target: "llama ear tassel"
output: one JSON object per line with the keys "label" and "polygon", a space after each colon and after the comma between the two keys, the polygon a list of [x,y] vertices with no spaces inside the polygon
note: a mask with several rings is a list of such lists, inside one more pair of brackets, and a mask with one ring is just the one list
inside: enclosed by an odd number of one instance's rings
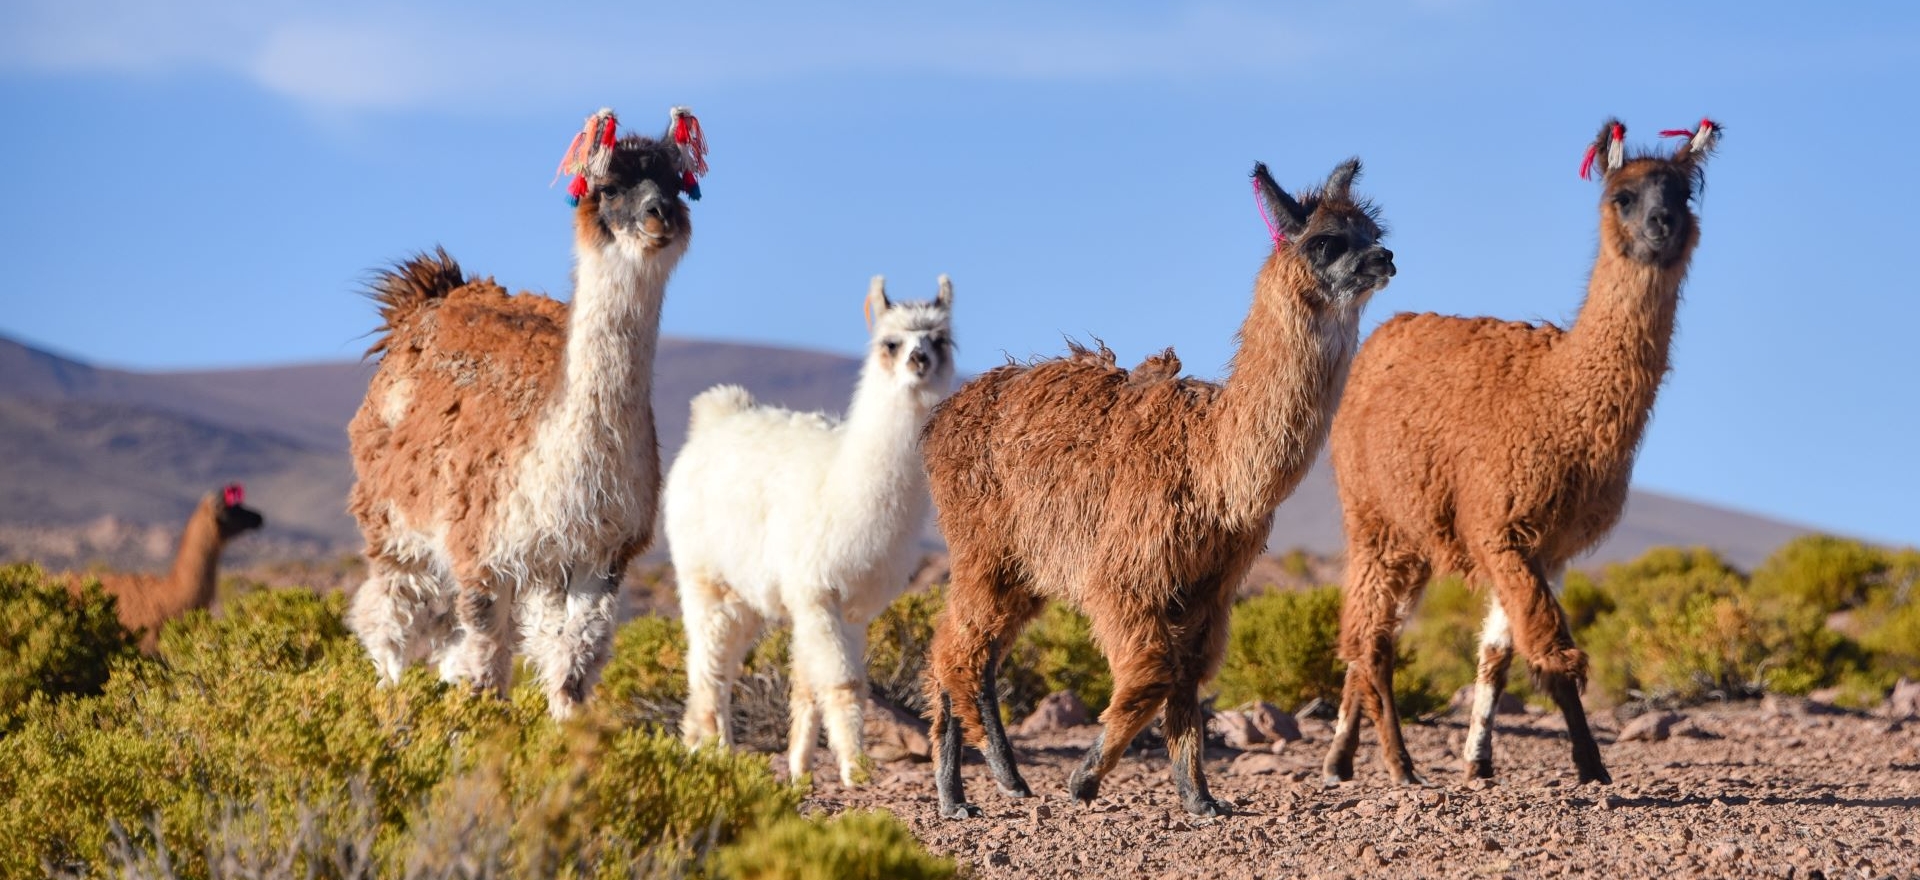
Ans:
{"label": "llama ear tassel", "polygon": [[1664,130],[1660,133],[1662,137],[1683,137],[1687,139],[1676,152],[1675,158],[1697,160],[1710,154],[1717,145],[1720,135],[1720,126],[1709,118],[1702,118],[1696,130],[1676,129]]}
{"label": "llama ear tassel", "polygon": [[238,506],[244,503],[244,489],[241,483],[233,483],[223,488],[223,501],[225,506],[230,507]]}
{"label": "llama ear tassel", "polygon": [[708,173],[706,157],[708,149],[702,126],[689,108],[684,106],[676,106],[670,109],[670,136],[680,151],[683,189],[693,201],[698,201],[701,197],[698,178]]}
{"label": "llama ear tassel", "polygon": [[1581,165],[1580,176],[1583,180],[1592,179],[1592,168],[1602,149],[1606,151],[1602,177],[1619,169],[1624,163],[1624,125],[1616,120],[1610,120],[1596,139],[1587,149]]}
{"label": "llama ear tassel", "polygon": [[871,331],[875,314],[882,314],[890,308],[891,304],[886,294],[884,276],[876,275],[871,279],[869,292],[863,304],[863,311],[869,333]]}
{"label": "llama ear tassel", "polygon": [[617,119],[612,108],[602,108],[586,120],[581,131],[574,136],[567,151],[556,170],[555,181],[563,174],[574,174],[568,188],[570,206],[577,207],[580,200],[586,196],[594,182],[603,181],[609,168],[613,149],[617,141]]}

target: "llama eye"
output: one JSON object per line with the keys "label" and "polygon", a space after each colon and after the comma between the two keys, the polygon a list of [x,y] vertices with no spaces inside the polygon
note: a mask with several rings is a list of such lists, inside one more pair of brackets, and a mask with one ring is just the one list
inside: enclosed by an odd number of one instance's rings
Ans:
{"label": "llama eye", "polygon": [[1634,200],[1632,192],[1622,191],[1615,194],[1612,200],[1618,208],[1624,209],[1630,206]]}
{"label": "llama eye", "polygon": [[1348,251],[1348,243],[1343,237],[1328,235],[1314,238],[1309,243],[1310,250],[1314,252],[1322,262],[1329,262],[1338,258]]}
{"label": "llama eye", "polygon": [[897,340],[889,339],[883,342],[883,347],[888,355],[896,355],[899,349],[900,344]]}

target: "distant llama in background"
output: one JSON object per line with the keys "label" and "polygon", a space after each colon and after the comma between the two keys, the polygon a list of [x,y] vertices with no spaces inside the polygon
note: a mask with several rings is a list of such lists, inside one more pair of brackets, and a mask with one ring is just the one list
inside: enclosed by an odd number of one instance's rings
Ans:
{"label": "distant llama in background", "polygon": [[[118,616],[127,629],[140,634],[140,649],[150,654],[156,651],[161,626],[191,610],[211,607],[217,586],[219,557],[229,540],[265,525],[262,515],[244,505],[244,488],[237,483],[204,495],[188,519],[171,571],[165,577],[141,574],[104,574],[98,578],[106,593],[115,596]],[[69,589],[78,594],[93,577],[69,579]]]}
{"label": "distant llama in background", "polygon": [[1344,510],[1349,563],[1340,646],[1349,665],[1336,732],[1324,766],[1328,782],[1351,779],[1361,708],[1378,727],[1383,759],[1395,783],[1418,782],[1391,700],[1395,632],[1435,570],[1456,572],[1493,589],[1481,644],[1470,730],[1464,755],[1467,777],[1492,777],[1491,722],[1517,641],[1535,679],[1565,715],[1580,782],[1611,782],[1581,706],[1588,658],[1575,647],[1553,587],[1569,559],[1599,541],[1618,520],[1627,496],[1633,459],[1665,373],[1680,291],[1700,231],[1690,203],[1702,186],[1704,162],[1719,141],[1719,126],[1704,119],[1697,131],[1666,132],[1687,138],[1673,155],[1625,157],[1623,125],[1609,120],[1589,150],[1582,177],[1601,156],[1600,243],[1584,304],[1573,327],[1421,314],[1399,314],[1374,332],[1356,360],[1347,397],[1333,428],[1332,459]]}
{"label": "distant llama in background", "polygon": [[1371,208],[1350,194],[1360,164],[1354,159],[1335,169],[1322,191],[1293,200],[1257,165],[1257,187],[1284,233],[1258,273],[1230,375],[1223,385],[1179,377],[1180,364],[1170,350],[1128,371],[1117,367],[1111,351],[1075,349],[1068,357],[996,368],[966,385],[933,414],[923,440],[931,487],[951,555],[951,585],[932,647],[929,682],[940,815],[953,819],[980,814],[962,799],[961,736],[980,745],[1003,792],[1026,797],[1000,718],[994,672],[1024,625],[1052,598],[1086,609],[1114,676],[1114,696],[1102,716],[1104,729],[1067,785],[1075,800],[1089,802],[1133,739],[1163,705],[1174,778],[1186,810],[1199,815],[1224,815],[1230,807],[1211,798],[1201,769],[1203,735],[1199,688],[1219,666],[1234,591],[1265,544],[1275,507],[1291,493],[1318,454],[1342,391],[1364,304],[1396,271]]}
{"label": "distant llama in background", "polygon": [[789,767],[796,780],[809,768],[823,715],[843,784],[854,784],[860,763],[867,624],[906,588],[917,559],[916,541],[924,527],[929,501],[917,439],[930,410],[948,393],[953,374],[950,282],[942,275],[934,302],[892,304],[876,276],[866,302],[872,321],[870,346],[845,421],[756,404],[742,387],[718,386],[693,399],[688,440],[669,473],[664,500],[665,527],[679,588],[689,647],[690,694],[682,732],[690,744],[712,739],[731,746],[730,692],[745,655],[769,622],[793,622]]}
{"label": "distant llama in background", "polygon": [[441,678],[503,693],[510,682],[514,639],[509,627],[517,615],[523,648],[537,666],[554,718],[566,718],[585,700],[609,654],[620,578],[627,562],[651,541],[659,481],[658,451],[650,397],[661,306],[668,280],[692,234],[683,192],[696,196],[703,143],[693,116],[676,107],[667,137],[616,136],[614,114],[604,109],[589,119],[562,166],[580,173],[574,180],[575,288],[570,305],[530,292],[512,296],[490,279],[469,279],[444,250],[399,264],[372,285],[384,322],[369,354],[385,352],[349,432],[357,479],[348,504],[366,538],[370,575],[355,597],[348,619],[386,681],[395,682],[412,659],[437,659]]}

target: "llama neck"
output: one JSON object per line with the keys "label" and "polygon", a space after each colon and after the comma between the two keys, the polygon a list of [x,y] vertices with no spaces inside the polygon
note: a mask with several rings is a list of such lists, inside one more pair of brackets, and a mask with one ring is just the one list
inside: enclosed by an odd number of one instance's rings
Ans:
{"label": "llama neck", "polygon": [[564,424],[625,437],[651,420],[651,367],[657,347],[660,315],[666,283],[684,245],[637,259],[610,239],[601,245],[582,242],[576,249],[576,285],[570,309],[568,333],[561,383],[549,416]]}
{"label": "llama neck", "polygon": [[1208,495],[1221,505],[1222,518],[1237,529],[1262,523],[1303,477],[1324,444],[1357,345],[1358,315],[1364,298],[1344,308],[1312,308],[1305,297],[1317,286],[1309,268],[1287,248],[1272,255],[1257,279],[1253,304],[1242,326],[1229,377],[1209,416],[1210,441],[1193,465]]}
{"label": "llama neck", "polygon": [[899,388],[875,372],[870,362],[855,390],[824,490],[831,498],[832,509],[851,511],[874,511],[880,522],[918,529],[920,516],[927,504],[926,476],[917,442],[921,428],[940,395],[934,391]]}
{"label": "llama neck", "polygon": [[224,544],[209,505],[203,502],[188,521],[170,574],[164,587],[164,595],[155,596],[153,603],[160,619],[170,619],[192,609],[209,607],[213,599],[217,582],[218,561]]}
{"label": "llama neck", "polygon": [[1557,368],[1551,373],[1562,384],[1554,396],[1573,416],[1581,436],[1593,438],[1589,448],[1612,464],[1632,456],[1648,421],[1658,390],[1667,370],[1680,286],[1685,277],[1689,253],[1668,267],[1652,266],[1629,259],[1621,253],[1611,234],[1604,233],[1587,294],[1573,327],[1553,353]]}

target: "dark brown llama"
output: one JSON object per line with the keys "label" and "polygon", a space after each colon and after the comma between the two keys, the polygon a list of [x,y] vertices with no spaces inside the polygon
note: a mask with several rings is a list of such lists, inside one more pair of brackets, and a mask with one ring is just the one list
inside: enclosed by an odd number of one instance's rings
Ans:
{"label": "dark brown llama", "polygon": [[1201,769],[1203,738],[1198,689],[1219,665],[1233,591],[1265,542],[1274,509],[1293,490],[1321,447],[1345,381],[1363,305],[1396,271],[1372,209],[1349,192],[1360,165],[1353,159],[1335,169],[1322,191],[1291,199],[1260,165],[1254,173],[1263,197],[1285,234],[1259,272],[1229,379],[1221,385],[1183,377],[1171,349],[1129,371],[1117,367],[1111,351],[1074,348],[1067,357],[997,368],[968,384],[935,411],[922,437],[931,490],[951,553],[952,583],[932,647],[929,682],[940,815],[953,819],[981,814],[961,797],[961,735],[982,748],[1001,789],[1011,797],[1028,797],[998,715],[994,670],[1023,626],[1052,598],[1087,610],[1116,682],[1101,734],[1068,784],[1072,797],[1089,803],[1132,739],[1163,705],[1175,779],[1186,810],[1198,815],[1224,815],[1230,808],[1210,797]]}
{"label": "dark brown llama", "polygon": [[1535,679],[1565,715],[1580,782],[1611,782],[1581,706],[1588,659],[1575,645],[1552,587],[1569,559],[1599,541],[1619,518],[1627,494],[1632,462],[1665,372],[1679,295],[1700,232],[1690,203],[1701,187],[1704,161],[1718,142],[1719,128],[1705,119],[1673,155],[1625,157],[1623,125],[1609,121],[1588,153],[1588,166],[1603,156],[1599,247],[1586,298],[1573,327],[1421,314],[1401,314],[1375,330],[1355,361],[1349,392],[1334,425],[1331,446],[1348,542],[1347,592],[1342,616],[1341,655],[1349,664],[1336,732],[1323,769],[1329,783],[1351,779],[1361,709],[1378,728],[1383,759],[1395,783],[1418,783],[1391,698],[1395,632],[1434,571],[1452,571],[1493,592],[1481,644],[1465,769],[1468,777],[1492,777],[1490,724],[1516,643]]}
{"label": "dark brown llama", "polygon": [[[148,574],[106,574],[98,578],[104,590],[115,597],[118,616],[127,629],[140,635],[140,649],[148,654],[156,651],[159,633],[164,624],[192,610],[210,607],[215,596],[219,557],[228,540],[265,525],[262,515],[244,505],[244,492],[240,484],[232,484],[204,496],[188,518],[171,571],[165,577]],[[70,578],[69,589],[77,593],[83,589],[90,578]]]}

